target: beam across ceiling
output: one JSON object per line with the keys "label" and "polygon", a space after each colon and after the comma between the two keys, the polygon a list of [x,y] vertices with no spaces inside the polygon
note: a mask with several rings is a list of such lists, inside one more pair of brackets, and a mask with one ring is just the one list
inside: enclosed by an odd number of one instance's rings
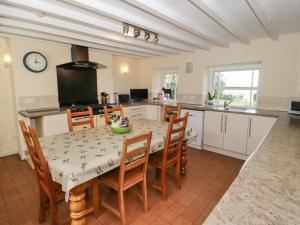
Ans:
{"label": "beam across ceiling", "polygon": [[156,17],[151,15],[144,12],[121,1],[114,1],[112,5],[110,0],[103,0],[99,1],[95,0],[64,0],[64,2],[92,11],[92,12],[112,18],[121,22],[126,22],[139,27],[150,30],[157,33],[162,37],[165,37],[194,47],[208,50],[211,46],[209,42],[181,29],[162,20]]}
{"label": "beam across ceiling", "polygon": [[161,56],[165,54],[161,53],[160,53],[156,51],[145,49],[140,48],[138,47],[126,45],[105,40],[77,33],[75,33],[67,31],[43,26],[30,23],[28,23],[16,20],[4,18],[0,18],[0,24],[4,26],[19,28],[27,30],[29,30],[37,32],[50,34],[68,38],[71,38],[83,41],[90,42],[95,44],[99,44],[110,47],[114,47],[126,50],[129,50],[137,52],[144,53],[154,56]]}
{"label": "beam across ceiling", "polygon": [[273,26],[272,21],[271,23],[271,18],[267,15],[265,11],[261,5],[257,0],[245,0],[247,4],[248,5],[255,16],[265,31],[272,40],[276,40],[278,39],[278,35]]}
{"label": "beam across ceiling", "polygon": [[198,9],[205,14],[221,27],[228,32],[234,37],[241,42],[245,44],[249,44],[250,42],[249,40],[244,37],[240,34],[239,34],[235,31],[221,18],[211,9],[201,0],[187,0]]}
{"label": "beam across ceiling", "polygon": [[0,16],[7,18],[11,18],[19,20],[24,21],[32,22],[36,24],[41,24],[48,27],[54,27],[65,30],[77,33],[85,34],[102,39],[130,45],[131,46],[135,46],[167,54],[178,54],[178,51],[168,48],[150,43],[146,43],[145,41],[132,39],[133,38],[127,38],[122,35],[118,35],[101,30],[79,24],[69,22],[69,21],[59,19],[48,16],[40,17],[36,16],[34,13],[21,9],[15,8],[10,6],[0,5]]}
{"label": "beam across ceiling", "polygon": [[169,23],[174,25],[203,39],[204,39],[209,42],[222,47],[229,47],[228,43],[215,36],[215,34],[212,34],[210,30],[205,28],[201,27],[197,24],[176,12],[170,10],[166,7],[165,7],[161,4],[159,4],[159,1],[143,0],[121,0],[139,9],[151,14],[152,15],[162,19]]}
{"label": "beam across ceiling", "polygon": [[[108,32],[118,35],[123,34],[123,24],[120,22],[102,15],[93,13],[84,9],[78,8],[60,1],[59,2],[53,1],[48,1],[36,0],[32,1],[22,0],[3,0],[3,3],[10,5],[19,7],[34,12],[41,12],[53,17],[75,23],[87,26],[93,28]],[[175,50],[187,52],[192,52],[196,49],[193,46],[161,36],[158,45]]]}
{"label": "beam across ceiling", "polygon": [[7,35],[11,35],[17,37],[24,37],[32,39],[36,39],[53,42],[65,44],[73,44],[80,45],[99,50],[109,53],[112,53],[116,55],[127,56],[138,58],[151,58],[151,56],[147,54],[140,53],[116,48],[104,46],[92,43],[82,41],[70,38],[67,38],[53,35],[45,34],[37,32],[30,31],[17,28],[8,27],[2,26],[0,24],[0,32],[3,36]]}

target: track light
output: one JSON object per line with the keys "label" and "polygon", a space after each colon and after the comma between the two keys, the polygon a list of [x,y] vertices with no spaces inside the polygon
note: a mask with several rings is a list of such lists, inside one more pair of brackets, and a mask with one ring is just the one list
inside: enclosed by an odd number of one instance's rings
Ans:
{"label": "track light", "polygon": [[134,37],[136,38],[140,36],[140,29],[138,28],[134,28]]}
{"label": "track light", "polygon": [[147,31],[145,31],[145,36],[144,37],[145,41],[148,41],[150,38],[150,33]]}
{"label": "track light", "polygon": [[154,40],[154,43],[158,43],[159,40],[158,35],[159,34],[155,34],[154,38],[153,42]]}
{"label": "track light", "polygon": [[134,37],[137,38],[141,36],[144,36],[144,40],[148,42],[148,41],[151,42],[155,43],[155,44],[159,42],[159,39],[158,34],[148,30],[138,27],[134,25],[129,24],[125,22],[123,22],[123,32],[124,36],[130,37]]}

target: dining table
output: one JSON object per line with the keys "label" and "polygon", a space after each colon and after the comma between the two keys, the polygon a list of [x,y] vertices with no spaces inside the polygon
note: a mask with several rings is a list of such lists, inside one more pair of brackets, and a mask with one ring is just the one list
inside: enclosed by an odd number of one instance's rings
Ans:
{"label": "dining table", "polygon": [[[50,171],[54,181],[62,185],[62,190],[66,193],[65,197],[66,201],[70,201],[70,216],[72,225],[82,225],[86,224],[86,209],[85,190],[87,189],[89,181],[120,166],[121,152],[124,138],[130,137],[144,133],[148,131],[152,131],[152,137],[150,150],[150,154],[162,150],[164,146],[166,133],[167,133],[168,123],[164,122],[146,119],[139,119],[132,121],[133,128],[129,133],[121,134],[113,133],[109,125],[103,125],[98,127],[85,129],[77,131],[50,136],[40,138],[42,149]],[[185,139],[189,140],[195,136],[192,130],[188,128],[185,132]]]}

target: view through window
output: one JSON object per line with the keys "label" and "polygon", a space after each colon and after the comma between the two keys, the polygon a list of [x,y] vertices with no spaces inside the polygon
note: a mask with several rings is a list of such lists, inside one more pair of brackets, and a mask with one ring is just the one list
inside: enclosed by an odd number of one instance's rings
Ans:
{"label": "view through window", "polygon": [[223,105],[224,101],[232,101],[231,106],[242,107],[248,107],[255,108],[257,105],[257,93],[259,81],[259,77],[260,71],[259,69],[249,69],[245,70],[220,71],[213,71],[213,83],[214,93],[216,96],[214,100],[214,104]]}
{"label": "view through window", "polygon": [[165,78],[164,87],[166,89],[170,89],[171,91],[171,93],[166,95],[166,98],[170,100],[176,100],[177,88],[177,73],[167,73],[169,74],[165,74]]}

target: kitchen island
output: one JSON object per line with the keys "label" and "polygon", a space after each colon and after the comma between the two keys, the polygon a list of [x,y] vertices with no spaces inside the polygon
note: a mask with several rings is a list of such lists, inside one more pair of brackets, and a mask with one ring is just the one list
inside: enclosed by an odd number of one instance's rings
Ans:
{"label": "kitchen island", "polygon": [[296,224],[300,224],[300,120],[285,113],[281,113],[272,129],[261,145],[248,159],[245,163],[238,176],[206,220],[204,224],[208,225],[225,224]]}

